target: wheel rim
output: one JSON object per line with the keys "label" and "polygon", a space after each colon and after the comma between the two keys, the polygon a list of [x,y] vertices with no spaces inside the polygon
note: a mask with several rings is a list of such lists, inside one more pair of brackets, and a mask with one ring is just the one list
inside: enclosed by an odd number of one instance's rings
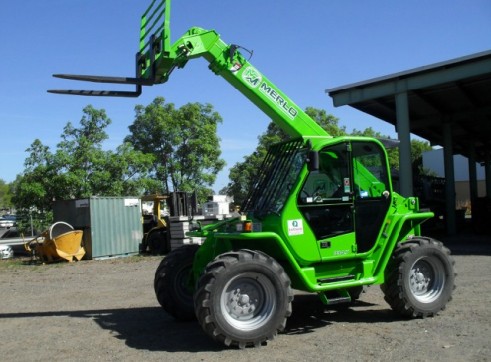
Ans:
{"label": "wheel rim", "polygon": [[222,315],[229,324],[235,328],[245,331],[253,330],[262,326],[268,322],[276,308],[276,296],[275,289],[271,281],[262,274],[254,273],[245,274],[237,276],[228,282],[221,296],[221,311]]}
{"label": "wheel rim", "polygon": [[415,261],[411,268],[409,275],[409,285],[412,293],[416,300],[423,303],[430,303],[436,300],[443,291],[445,283],[445,270],[441,261],[437,258],[423,257]]}

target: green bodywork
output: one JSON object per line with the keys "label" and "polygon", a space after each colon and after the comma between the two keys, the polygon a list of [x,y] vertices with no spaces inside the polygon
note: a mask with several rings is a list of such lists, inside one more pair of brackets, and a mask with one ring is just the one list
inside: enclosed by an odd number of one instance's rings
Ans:
{"label": "green bodywork", "polygon": [[[351,148],[359,144],[361,149],[372,149],[382,153],[383,167],[389,175],[386,151],[378,140],[358,137],[332,137],[248,61],[238,46],[225,43],[216,31],[193,27],[175,42],[171,43],[169,26],[170,0],[164,1],[154,1],[142,18],[140,52],[143,56],[143,65],[138,76],[144,79],[152,79],[155,84],[167,82],[173,70],[184,67],[190,59],[202,57],[208,61],[210,70],[222,77],[263,111],[284,131],[299,144],[298,153],[301,163],[296,167],[286,167],[295,170],[292,174],[285,175],[289,180],[282,195],[275,198],[275,206],[266,210],[246,209],[246,215],[203,227],[189,233],[189,236],[205,238],[196,255],[193,269],[192,286],[202,273],[207,264],[218,255],[231,250],[248,249],[263,251],[280,262],[289,275],[295,289],[319,293],[324,303],[330,303],[324,292],[337,290],[346,297],[348,288],[384,283],[384,271],[396,244],[412,236],[420,235],[420,224],[434,215],[430,212],[420,212],[416,197],[404,198],[393,191],[389,176],[384,184],[370,172],[370,166],[364,165],[351,156],[347,164],[348,169],[344,178],[345,196],[335,199],[321,199],[317,196],[306,197],[307,203],[301,206],[302,193],[312,169],[309,165],[308,154],[326,152],[325,159],[337,157],[328,155],[330,149],[346,149],[345,154],[351,155]],[[325,236],[317,235],[310,225],[315,223],[309,217],[309,208],[317,212],[337,210],[346,210],[350,218],[345,229]],[[359,248],[364,241],[357,237],[357,222],[363,218],[361,210],[368,208],[372,200],[377,206],[373,212],[378,213],[376,229],[367,247]],[[277,182],[265,176],[266,186],[256,185],[256,199],[261,200],[261,192],[270,192],[268,183]],[[251,232],[240,231],[244,221],[252,222],[253,228]],[[354,186],[355,182],[364,196],[357,201]],[[319,181],[324,189],[327,182]]]}
{"label": "green bodywork", "polygon": [[[190,29],[170,46],[169,14],[170,1],[154,1],[142,17],[140,37],[140,52],[144,57],[144,65],[139,76],[144,79],[153,79],[155,84],[167,82],[173,70],[184,67],[189,60],[202,57],[208,61],[210,70],[222,77],[243,94],[270,117],[281,128],[291,137],[322,136],[328,136],[328,134],[288,97],[276,87],[263,75],[249,63],[245,57],[240,53],[237,46],[226,44],[215,30],[206,30],[196,27]],[[151,36],[157,32],[158,45],[151,41]]]}
{"label": "green bodywork", "polygon": [[[125,78],[57,75],[62,78],[111,83],[136,84],[136,92],[104,91],[52,91],[64,94],[111,96],[139,96],[142,87],[167,82],[175,69],[184,68],[189,60],[202,57],[209,62],[209,69],[232,85],[273,120],[292,140],[272,147],[258,173],[258,179],[242,210],[242,216],[199,228],[188,235],[205,239],[195,256],[190,283],[193,287],[209,262],[219,255],[232,250],[249,249],[261,251],[275,258],[287,272],[295,289],[318,293],[324,303],[332,302],[330,291],[336,290],[341,297],[348,300],[350,288],[383,283],[386,266],[397,244],[420,234],[420,224],[433,216],[433,212],[420,212],[417,197],[405,198],[393,191],[386,151],[382,143],[375,139],[360,137],[332,137],[248,61],[239,46],[225,43],[216,31],[193,27],[173,43],[170,37],[170,0],[154,0],[141,19],[140,48],[136,58],[136,78]],[[244,230],[244,223],[252,224],[252,230]]]}
{"label": "green bodywork", "polygon": [[[322,297],[324,292],[335,290],[343,290],[364,285],[383,283],[385,267],[397,243],[410,237],[420,235],[420,223],[434,216],[431,212],[420,212],[417,198],[404,198],[392,191],[391,184],[388,189],[389,197],[381,201],[388,204],[377,232],[376,239],[368,250],[358,251],[357,234],[354,230],[337,235],[330,235],[325,238],[316,237],[298,203],[299,195],[309,173],[307,165],[303,166],[284,204],[277,212],[267,213],[263,215],[247,214],[246,219],[253,222],[253,232],[236,231],[242,226],[244,217],[228,220],[212,225],[206,226],[195,232],[189,233],[189,236],[204,237],[205,241],[196,254],[194,268],[195,281],[210,261],[216,256],[229,250],[249,249],[260,250],[272,256],[282,264],[292,280],[292,285],[295,289],[320,293]],[[359,138],[324,139],[317,144],[319,148],[328,146],[332,143],[352,141],[359,142]],[[301,220],[302,228],[293,233],[289,228],[292,222]],[[350,210],[356,210],[356,205],[348,205]],[[361,140],[365,142],[379,143],[374,140]],[[354,224],[358,216],[353,211]]]}

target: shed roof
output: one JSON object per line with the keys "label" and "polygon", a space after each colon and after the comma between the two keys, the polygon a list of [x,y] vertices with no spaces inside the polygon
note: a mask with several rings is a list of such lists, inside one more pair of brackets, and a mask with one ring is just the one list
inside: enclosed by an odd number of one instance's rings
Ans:
{"label": "shed roof", "polygon": [[452,131],[453,153],[469,156],[469,144],[475,144],[476,161],[485,162],[487,152],[491,152],[491,50],[463,57],[348,85],[326,90],[333,99],[334,106],[348,105],[397,126],[395,94],[407,91],[410,123],[410,132],[427,140],[433,145],[443,145],[443,125],[450,122]]}

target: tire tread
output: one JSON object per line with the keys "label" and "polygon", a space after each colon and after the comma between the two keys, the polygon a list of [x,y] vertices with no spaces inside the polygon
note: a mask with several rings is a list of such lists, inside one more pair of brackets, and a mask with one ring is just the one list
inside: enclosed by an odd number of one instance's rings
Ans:
{"label": "tire tread", "polygon": [[[243,249],[238,251],[225,253],[218,256],[206,266],[204,274],[199,279],[194,297],[194,302],[197,318],[204,331],[215,340],[229,347],[234,346],[239,348],[254,347],[259,347],[269,340],[273,340],[279,331],[284,330],[287,318],[292,314],[292,308],[291,303],[293,299],[293,293],[290,287],[290,279],[279,263],[264,253],[247,249]],[[219,274],[239,263],[246,263],[254,260],[269,265],[270,269],[278,276],[280,283],[286,290],[287,304],[283,315],[275,327],[273,331],[268,332],[265,337],[260,335],[256,338],[242,339],[227,335],[227,332],[220,328],[216,321],[211,308],[211,292]]]}
{"label": "tire tread", "polygon": [[404,289],[403,281],[405,264],[409,262],[412,258],[417,249],[434,249],[438,250],[442,253],[443,257],[447,259],[451,266],[450,274],[446,280],[446,284],[450,282],[452,292],[455,288],[454,282],[456,274],[454,268],[455,263],[450,254],[450,250],[437,240],[427,237],[415,237],[405,242],[398,244],[386,268],[385,281],[381,286],[384,296],[385,301],[390,305],[392,309],[401,315],[407,317],[418,318],[433,317],[440,311],[444,310],[447,303],[452,299],[451,290],[448,296],[444,296],[437,307],[432,310],[423,310],[412,302]]}

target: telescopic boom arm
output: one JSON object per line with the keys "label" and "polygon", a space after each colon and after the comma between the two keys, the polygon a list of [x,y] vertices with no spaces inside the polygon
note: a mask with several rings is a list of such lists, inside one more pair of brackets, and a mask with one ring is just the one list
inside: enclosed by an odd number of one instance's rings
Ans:
{"label": "telescopic boom arm", "polygon": [[140,37],[140,50],[136,56],[136,78],[93,76],[58,74],[53,76],[60,78],[102,83],[125,84],[132,84],[136,86],[135,91],[97,91],[75,90],[50,90],[49,92],[60,94],[98,96],[136,97],[141,94],[142,86],[148,86],[167,82],[172,72],[177,68],[183,68],[189,60],[200,57],[205,58],[209,63],[209,68],[217,75],[222,77],[243,94],[271,118],[282,129],[291,137],[320,136],[330,136],[325,131],[288,97],[254,67],[249,62],[241,53],[238,46],[233,44],[229,45],[224,42],[216,31],[193,27],[171,45],[170,40],[169,18],[170,12],[170,0],[154,0],[142,17]]}

